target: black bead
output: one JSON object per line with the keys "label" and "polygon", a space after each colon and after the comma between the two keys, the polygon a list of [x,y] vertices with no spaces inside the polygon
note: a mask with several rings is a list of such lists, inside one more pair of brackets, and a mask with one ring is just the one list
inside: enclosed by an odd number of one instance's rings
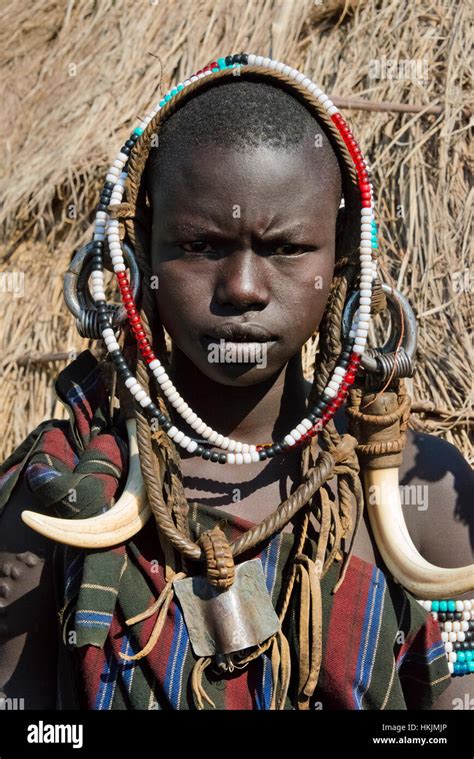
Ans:
{"label": "black bead", "polygon": [[204,450],[205,450],[203,446],[199,444],[196,449],[195,451],[195,455],[201,456]]}
{"label": "black bead", "polygon": [[446,613],[444,612],[439,612],[438,615],[438,620],[442,622],[445,622],[446,620]]}
{"label": "black bead", "polygon": [[100,203],[99,203],[97,207],[97,211],[106,211],[108,207],[108,204],[102,202]]}
{"label": "black bead", "polygon": [[202,458],[205,460],[209,460],[211,457],[211,452],[208,450],[204,450],[204,451],[202,454]]}
{"label": "black bead", "polygon": [[135,143],[132,140],[128,139],[125,143],[125,147],[131,149],[133,148]]}
{"label": "black bead", "polygon": [[270,458],[275,456],[275,454],[273,446],[270,446],[265,449],[267,454],[267,457]]}
{"label": "black bead", "polygon": [[457,651],[461,650],[461,645],[463,645],[459,642],[455,642],[453,645],[455,651]]}
{"label": "black bead", "polygon": [[454,618],[456,621],[461,620],[462,620],[462,612],[455,612],[454,614]]}
{"label": "black bead", "polygon": [[227,460],[227,458],[226,454],[222,453],[220,454],[218,454],[218,463],[223,464],[225,464]]}
{"label": "black bead", "polygon": [[317,418],[316,414],[315,414],[311,412],[307,416],[308,419],[313,423],[315,422]]}
{"label": "black bead", "polygon": [[240,57],[241,57],[241,63],[247,65],[248,63],[248,54],[242,53]]}
{"label": "black bead", "polygon": [[168,431],[172,426],[172,424],[169,420],[162,423],[162,427],[164,431]]}
{"label": "black bead", "polygon": [[325,393],[323,393],[321,397],[321,401],[324,402],[325,405],[329,405],[327,404],[332,401],[332,398],[328,395]]}
{"label": "black bead", "polygon": [[114,187],[114,184],[111,182],[106,181],[104,184],[104,190],[108,190],[112,191]]}
{"label": "black bead", "polygon": [[110,357],[114,360],[114,363],[117,363],[115,359],[121,356],[121,352],[120,349],[115,349],[117,350],[114,350],[109,353]]}
{"label": "black bead", "polygon": [[280,444],[283,451],[288,450],[291,446],[286,441],[282,441]]}
{"label": "black bead", "polygon": [[266,459],[267,457],[266,451],[265,450],[261,450],[260,452],[259,450],[259,458],[261,461]]}
{"label": "black bead", "polygon": [[136,133],[132,133],[129,138],[133,143],[134,145],[138,140],[140,135],[139,135]]}
{"label": "black bead", "polygon": [[219,453],[218,453],[214,451],[211,454],[210,460],[215,463],[217,463],[219,459]]}
{"label": "black bead", "polygon": [[129,156],[131,152],[131,148],[129,147],[125,144],[126,145],[123,145],[120,152],[121,152],[126,155]]}
{"label": "black bead", "polygon": [[453,621],[454,617],[454,613],[452,612],[447,612],[446,615],[446,619],[449,621]]}
{"label": "black bead", "polygon": [[161,412],[160,412],[157,418],[160,424],[163,425],[167,420],[167,416]]}
{"label": "black bead", "polygon": [[282,452],[282,448],[280,444],[278,443],[277,443],[273,445],[273,449],[275,453],[275,454],[279,454]]}
{"label": "black bead", "polygon": [[99,240],[97,240],[93,242],[93,250],[102,250],[104,245],[104,242]]}
{"label": "black bead", "polygon": [[345,350],[341,355],[341,359],[344,360],[349,360],[351,355],[350,351]]}
{"label": "black bead", "polygon": [[225,62],[227,66],[231,65],[233,61],[232,58],[234,58],[230,55],[225,57]]}

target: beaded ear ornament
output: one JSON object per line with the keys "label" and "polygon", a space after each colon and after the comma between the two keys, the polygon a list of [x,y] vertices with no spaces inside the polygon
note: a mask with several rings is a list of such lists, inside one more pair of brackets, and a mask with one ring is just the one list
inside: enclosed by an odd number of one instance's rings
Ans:
{"label": "beaded ear ornament", "polygon": [[[371,357],[364,355],[371,314],[372,284],[377,272],[377,232],[374,217],[372,187],[366,162],[352,132],[338,109],[319,87],[303,74],[281,62],[250,54],[237,54],[213,61],[168,92],[144,119],[140,121],[118,153],[107,173],[96,212],[93,239],[88,247],[91,260],[91,295],[94,303],[97,328],[120,377],[137,403],[142,407],[149,420],[156,419],[175,444],[189,452],[216,463],[247,464],[270,458],[296,446],[304,445],[320,432],[344,401],[361,365]],[[253,445],[224,436],[211,428],[191,409],[178,392],[146,337],[136,303],[137,277],[131,265],[132,252],[121,240],[118,219],[112,217],[112,207],[121,204],[128,175],[128,161],[136,145],[161,117],[160,112],[182,91],[194,86],[199,80],[223,76],[222,72],[237,68],[270,75],[276,73],[287,78],[288,83],[304,88],[341,138],[352,160],[360,199],[360,275],[358,295],[357,310],[351,315],[340,358],[322,394],[298,425],[281,440],[272,444]],[[105,295],[103,255],[106,243],[123,302],[122,314],[126,315],[140,351],[149,371],[174,409],[205,443],[217,450],[211,450],[176,427],[167,415],[161,412],[129,369],[116,337],[117,321]],[[132,274],[132,282],[126,274],[127,262]]]}

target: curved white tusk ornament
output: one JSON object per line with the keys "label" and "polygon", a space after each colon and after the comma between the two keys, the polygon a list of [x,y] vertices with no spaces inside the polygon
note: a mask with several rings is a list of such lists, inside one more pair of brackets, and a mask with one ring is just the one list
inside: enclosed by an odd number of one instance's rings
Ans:
{"label": "curved white tusk ornament", "polygon": [[[371,525],[377,546],[389,572],[401,585],[420,599],[427,600],[452,597],[471,591],[474,586],[474,565],[458,568],[441,568],[429,563],[421,556],[411,540],[402,511],[399,487],[399,467],[390,467],[383,469],[365,468],[363,476],[366,501]],[[145,525],[151,514],[140,467],[136,434],[136,421],[130,418],[126,423],[129,440],[130,461],[128,477],[124,490],[117,503],[106,512],[97,516],[81,520],[55,518],[29,511],[22,512],[22,520],[37,532],[60,543],[82,548],[103,548],[113,546],[128,540]]]}
{"label": "curved white tusk ornament", "polygon": [[49,516],[30,511],[22,511],[22,520],[30,527],[41,534],[58,542],[76,547],[93,548],[104,548],[120,544],[133,536],[145,525],[151,514],[140,466],[135,419],[127,419],[126,424],[129,446],[129,469],[125,488],[118,500],[109,510],[99,515],[80,520],[59,518]]}

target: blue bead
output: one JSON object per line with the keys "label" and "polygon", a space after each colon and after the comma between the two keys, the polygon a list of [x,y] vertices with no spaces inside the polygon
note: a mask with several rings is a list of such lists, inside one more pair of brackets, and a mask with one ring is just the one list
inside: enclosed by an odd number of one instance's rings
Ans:
{"label": "blue bead", "polygon": [[439,610],[439,601],[432,601],[431,610],[433,612],[438,612]]}
{"label": "blue bead", "polygon": [[467,662],[469,663],[467,664],[469,673],[474,673],[474,661],[470,660],[472,661]]}
{"label": "blue bead", "polygon": [[442,612],[446,612],[447,610],[447,602],[443,600],[444,601],[440,601],[439,610]]}
{"label": "blue bead", "polygon": [[454,600],[450,600],[446,603],[448,603],[448,611],[451,612],[455,612],[456,608],[456,605]]}
{"label": "blue bead", "polygon": [[461,673],[461,665],[457,662],[455,662],[454,665],[454,673],[458,675],[462,674]]}
{"label": "blue bead", "polygon": [[467,663],[462,663],[461,667],[462,669],[462,674],[467,674],[469,671],[469,667]]}

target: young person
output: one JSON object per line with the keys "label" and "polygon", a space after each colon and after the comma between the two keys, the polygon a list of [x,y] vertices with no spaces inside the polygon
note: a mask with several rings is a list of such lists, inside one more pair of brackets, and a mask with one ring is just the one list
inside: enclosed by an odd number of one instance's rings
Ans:
{"label": "young person", "polygon": [[[166,96],[157,115],[133,132],[102,192],[92,250],[92,292],[110,360],[98,362],[88,350],[61,372],[54,387],[70,413],[70,422],[55,420],[40,425],[0,469],[0,687],[8,697],[26,693],[27,707],[110,709],[383,709],[450,708],[464,673],[470,670],[472,633],[470,592],[432,600],[433,617],[388,570],[369,519],[362,514],[362,475],[342,402],[355,379],[362,380],[360,331],[343,340],[343,306],[361,280],[360,218],[373,228],[372,195],[365,163],[341,116],[322,93],[282,65],[241,54],[215,62]],[[401,470],[402,484],[428,487],[427,509],[408,504],[402,510],[412,540],[425,559],[444,568],[470,564],[471,470],[455,448],[439,439],[407,430]],[[129,316],[124,360],[101,289],[106,216],[109,220],[109,249]],[[141,469],[154,519],[138,508],[132,530],[117,516],[134,470],[130,419],[136,419]],[[119,258],[124,233],[134,252],[142,277],[142,309],[136,308]],[[20,520],[25,509],[68,519],[68,527],[45,520],[43,534],[56,535],[58,543],[36,534]],[[313,384],[304,380],[301,349],[315,332],[320,334]],[[167,355],[163,327],[171,337],[172,351]],[[113,364],[117,386],[106,371]],[[147,363],[158,382],[150,383]],[[127,161],[127,178],[119,169]]]}

